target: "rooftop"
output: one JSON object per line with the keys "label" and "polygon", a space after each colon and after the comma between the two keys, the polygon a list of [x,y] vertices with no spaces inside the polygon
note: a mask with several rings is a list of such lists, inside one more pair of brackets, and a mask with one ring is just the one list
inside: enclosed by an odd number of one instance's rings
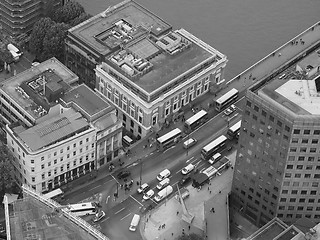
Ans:
{"label": "rooftop", "polygon": [[[75,37],[89,45],[95,51],[103,55],[107,55],[116,48],[132,39],[135,39],[141,35],[150,32],[155,35],[158,35],[172,28],[169,24],[134,1],[126,0],[112,7],[110,7],[103,12],[72,28],[68,31]],[[121,28],[118,26],[121,21],[124,23]]]}
{"label": "rooftop", "polygon": [[295,114],[300,115],[320,115],[320,89],[318,89],[318,82],[320,81],[319,72],[316,73],[309,77],[307,75],[305,72],[299,72],[296,67],[297,65],[304,66],[312,66],[320,61],[320,57],[316,54],[312,53],[300,61],[294,66],[292,66],[283,73],[278,75],[282,77],[276,77],[269,83],[259,90],[258,91],[258,95],[264,98],[265,100],[275,102],[289,111]]}
{"label": "rooftop", "polygon": [[73,105],[73,107],[79,110],[80,110],[86,115],[91,118],[96,115],[102,115],[98,113],[106,112],[104,111],[107,109],[111,110],[115,108],[108,103],[108,102],[101,98],[98,94],[93,91],[87,86],[84,84],[82,84],[76,87],[75,87],[64,95],[62,98],[63,102],[64,102],[68,105]]}
{"label": "rooftop", "polygon": [[[147,94],[151,94],[161,88],[165,88],[174,81],[194,70],[201,65],[207,63],[208,66],[222,58],[222,54],[201,41],[184,29],[173,31],[157,39],[153,39],[149,37],[142,38],[131,45],[127,49],[117,52],[109,57],[107,63],[128,79],[140,89]],[[108,73],[109,66],[102,64],[102,69]]]}
{"label": "rooftop", "polygon": [[6,80],[1,82],[1,90],[6,97],[10,99],[11,102],[14,102],[35,119],[36,119],[46,114],[52,106],[56,104],[54,100],[60,96],[60,94],[68,90],[71,84],[78,81],[78,77],[64,65],[55,58],[49,59],[36,66],[34,66],[29,69]]}
{"label": "rooftop", "polygon": [[32,127],[27,129],[22,126],[13,127],[13,130],[24,143],[28,147],[33,151],[35,151],[55,143],[62,140],[71,135],[81,132],[89,128],[89,125],[85,118],[78,112],[76,112],[72,109],[71,109],[59,115],[51,117],[47,120],[40,123]]}

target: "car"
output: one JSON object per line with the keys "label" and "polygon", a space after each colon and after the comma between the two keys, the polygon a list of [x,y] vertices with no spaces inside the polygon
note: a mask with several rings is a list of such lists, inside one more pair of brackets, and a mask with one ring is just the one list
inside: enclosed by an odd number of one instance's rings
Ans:
{"label": "car", "polygon": [[233,146],[229,146],[227,149],[227,151],[231,151],[233,148]]}
{"label": "car", "polygon": [[129,171],[123,170],[125,171],[120,171],[117,175],[118,179],[121,179],[129,177],[131,174]]}
{"label": "car", "polygon": [[282,79],[286,77],[286,74],[285,73],[281,75],[280,74],[279,79]]}
{"label": "car", "polygon": [[149,185],[146,183],[145,183],[141,185],[137,190],[138,193],[143,193],[150,189]]}
{"label": "car", "polygon": [[155,207],[151,204],[145,206],[143,206],[140,208],[140,212],[143,214],[153,209]]}
{"label": "car", "polygon": [[100,212],[96,213],[95,218],[94,216],[93,222],[97,222],[102,219],[105,215],[105,212],[103,211],[98,211]]}
{"label": "car", "polygon": [[179,186],[181,187],[186,185],[192,180],[191,176],[186,176],[188,177],[183,177],[178,183]]}
{"label": "car", "polygon": [[230,110],[234,112],[235,111],[238,109],[236,107],[233,103],[229,108]]}
{"label": "car", "polygon": [[232,109],[231,111],[228,107],[223,113],[227,116],[230,116],[228,115],[232,114]]}
{"label": "car", "polygon": [[194,165],[190,163],[190,164],[183,168],[181,172],[184,176],[185,175],[189,173],[195,169],[195,165]]}
{"label": "car", "polygon": [[151,188],[149,191],[144,194],[143,199],[146,200],[150,199],[154,194],[154,192]]}

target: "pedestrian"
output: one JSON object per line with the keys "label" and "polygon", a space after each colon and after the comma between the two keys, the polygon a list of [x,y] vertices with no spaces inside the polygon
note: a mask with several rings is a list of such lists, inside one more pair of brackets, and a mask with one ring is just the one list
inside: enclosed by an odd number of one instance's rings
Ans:
{"label": "pedestrian", "polygon": [[211,190],[209,192],[211,195]]}
{"label": "pedestrian", "polygon": [[172,237],[174,235],[172,232]]}
{"label": "pedestrian", "polygon": [[158,229],[159,231],[161,228],[161,224]]}
{"label": "pedestrian", "polygon": [[184,228],[182,228],[182,232],[184,233]]}
{"label": "pedestrian", "polygon": [[148,222],[148,218],[147,217],[146,222]]}
{"label": "pedestrian", "polygon": [[166,224],[163,224],[163,228],[167,227],[166,226]]}
{"label": "pedestrian", "polygon": [[190,228],[190,224],[188,227],[189,231],[191,227]]}
{"label": "pedestrian", "polygon": [[179,211],[177,211],[177,216],[179,213]]}
{"label": "pedestrian", "polygon": [[221,194],[221,190],[220,189],[219,194]]}
{"label": "pedestrian", "polygon": [[208,192],[210,190],[209,186],[208,188]]}
{"label": "pedestrian", "polygon": [[280,58],[282,54],[279,52],[278,55]]}

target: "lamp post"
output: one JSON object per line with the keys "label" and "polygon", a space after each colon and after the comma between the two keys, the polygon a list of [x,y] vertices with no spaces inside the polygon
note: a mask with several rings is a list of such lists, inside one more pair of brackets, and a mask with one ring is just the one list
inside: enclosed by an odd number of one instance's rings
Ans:
{"label": "lamp post", "polygon": [[188,138],[187,151],[187,157],[188,155],[189,144],[190,136],[188,132],[188,134]]}
{"label": "lamp post", "polygon": [[140,174],[139,183],[141,187],[142,181],[142,166],[143,164],[142,159],[139,159],[140,163]]}

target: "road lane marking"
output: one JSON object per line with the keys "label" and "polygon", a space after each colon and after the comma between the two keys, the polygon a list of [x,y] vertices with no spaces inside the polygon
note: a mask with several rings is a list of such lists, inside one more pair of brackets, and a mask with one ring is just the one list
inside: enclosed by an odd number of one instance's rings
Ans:
{"label": "road lane marking", "polygon": [[175,145],[169,148],[162,152],[164,153],[176,147]]}
{"label": "road lane marking", "polygon": [[110,195],[108,195],[106,200],[106,204],[108,204],[108,201],[110,197]]}
{"label": "road lane marking", "polygon": [[193,159],[194,157],[195,156],[192,157],[185,162],[187,163]]}
{"label": "road lane marking", "polygon": [[91,191],[103,185],[98,185],[94,187],[89,190],[90,191]]}
{"label": "road lane marking", "polygon": [[107,184],[109,182],[113,180],[111,179],[107,181],[102,184]]}
{"label": "road lane marking", "polygon": [[131,213],[128,214],[119,220],[122,220],[131,215]]}
{"label": "road lane marking", "polygon": [[115,212],[115,215],[119,213],[125,209],[126,208],[123,208],[119,210],[120,211]]}
{"label": "road lane marking", "polygon": [[112,178],[119,184],[121,183],[111,174]]}
{"label": "road lane marking", "polygon": [[142,204],[136,199],[131,195],[130,196],[131,198],[136,201],[136,202],[142,206],[144,205]]}
{"label": "road lane marking", "polygon": [[101,223],[109,219],[109,217],[106,218],[101,221]]}

